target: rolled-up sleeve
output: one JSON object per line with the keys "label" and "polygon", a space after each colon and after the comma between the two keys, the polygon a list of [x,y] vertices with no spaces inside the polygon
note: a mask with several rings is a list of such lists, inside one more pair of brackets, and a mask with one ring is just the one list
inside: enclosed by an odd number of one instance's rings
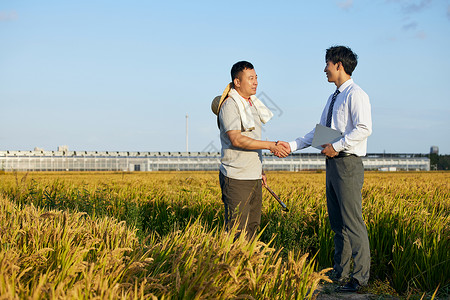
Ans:
{"label": "rolled-up sleeve", "polygon": [[232,130],[241,130],[241,122],[238,108],[235,102],[231,100],[226,100],[222,106],[219,115],[219,119],[221,123],[221,126],[223,126],[225,132]]}

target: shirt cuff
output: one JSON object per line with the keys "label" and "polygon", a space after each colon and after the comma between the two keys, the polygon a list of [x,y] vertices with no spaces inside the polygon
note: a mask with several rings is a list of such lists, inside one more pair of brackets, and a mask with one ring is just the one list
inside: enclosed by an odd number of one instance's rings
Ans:
{"label": "shirt cuff", "polygon": [[291,152],[293,152],[297,150],[298,146],[296,141],[291,141],[293,142],[289,142],[289,147],[290,145]]}
{"label": "shirt cuff", "polygon": [[332,144],[333,147],[336,152],[340,152],[344,150],[344,146],[343,148],[341,140],[338,141]]}

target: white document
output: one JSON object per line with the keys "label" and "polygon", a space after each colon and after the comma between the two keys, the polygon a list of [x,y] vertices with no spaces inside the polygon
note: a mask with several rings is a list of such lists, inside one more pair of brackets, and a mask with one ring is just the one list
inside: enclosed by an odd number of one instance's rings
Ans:
{"label": "white document", "polygon": [[313,140],[311,146],[317,149],[322,150],[323,150],[322,145],[330,143],[330,144],[335,142],[341,139],[343,135],[340,131],[331,128],[318,124],[316,126],[314,135]]}

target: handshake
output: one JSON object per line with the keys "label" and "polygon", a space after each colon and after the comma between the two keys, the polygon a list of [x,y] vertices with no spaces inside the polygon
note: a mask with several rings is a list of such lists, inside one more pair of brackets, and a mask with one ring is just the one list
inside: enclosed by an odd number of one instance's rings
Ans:
{"label": "handshake", "polygon": [[276,156],[280,158],[284,158],[288,156],[291,152],[291,149],[289,143],[284,141],[277,141],[271,146],[270,151],[272,153]]}

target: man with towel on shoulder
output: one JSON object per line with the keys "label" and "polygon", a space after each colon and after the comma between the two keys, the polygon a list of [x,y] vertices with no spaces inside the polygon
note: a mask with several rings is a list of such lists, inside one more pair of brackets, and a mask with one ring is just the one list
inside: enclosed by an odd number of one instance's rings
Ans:
{"label": "man with towel on shoulder", "polygon": [[269,150],[279,157],[286,157],[290,151],[277,142],[261,141],[261,126],[272,118],[273,114],[255,95],[258,83],[256,73],[252,64],[246,61],[240,61],[233,65],[231,72],[232,81],[225,90],[222,96],[218,96],[213,100],[212,107],[213,112],[217,115],[222,149],[221,154],[221,161],[219,178],[225,210],[225,225],[228,230],[237,222],[239,234],[244,231],[247,239],[251,239],[255,234],[260,224],[262,204],[262,185],[266,183],[266,177],[262,168],[262,149]]}

